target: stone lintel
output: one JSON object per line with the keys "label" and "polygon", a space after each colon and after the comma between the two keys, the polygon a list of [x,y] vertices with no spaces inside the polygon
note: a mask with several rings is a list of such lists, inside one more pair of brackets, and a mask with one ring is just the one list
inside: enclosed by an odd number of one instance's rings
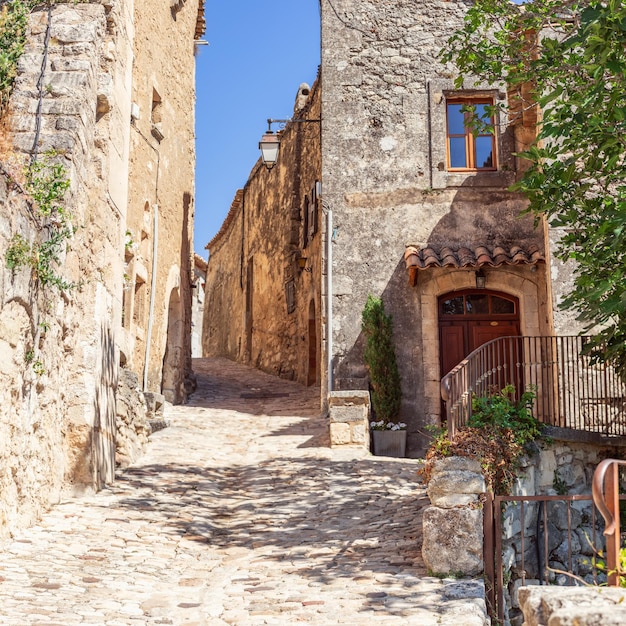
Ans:
{"label": "stone lintel", "polygon": [[364,390],[349,390],[345,391],[332,391],[329,395],[329,406],[367,406],[369,409],[370,401],[370,396],[368,391]]}

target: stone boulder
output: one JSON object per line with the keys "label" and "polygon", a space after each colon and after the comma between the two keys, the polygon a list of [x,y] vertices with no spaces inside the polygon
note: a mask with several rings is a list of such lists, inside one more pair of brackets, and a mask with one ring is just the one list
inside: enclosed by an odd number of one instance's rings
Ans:
{"label": "stone boulder", "polygon": [[571,587],[535,586],[533,587],[521,587],[518,592],[518,601],[524,615],[524,626],[577,626],[581,625],[590,626],[621,626],[626,623],[626,590],[618,588],[596,587]]}
{"label": "stone boulder", "polygon": [[451,573],[459,575],[472,576],[480,574],[483,570],[483,538],[482,509],[465,507],[446,509],[432,506],[425,510],[423,516],[423,537],[422,556],[427,567],[434,575],[443,575]]}

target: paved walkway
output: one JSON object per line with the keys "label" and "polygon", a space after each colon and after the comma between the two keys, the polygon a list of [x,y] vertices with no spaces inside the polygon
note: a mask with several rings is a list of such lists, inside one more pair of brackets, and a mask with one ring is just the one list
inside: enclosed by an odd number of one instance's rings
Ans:
{"label": "paved walkway", "polygon": [[136,625],[249,625],[266,624],[367,625],[472,626],[483,624],[479,584],[427,577],[420,555],[421,511],[428,501],[416,477],[417,461],[371,457],[362,452],[328,449],[326,420],[319,417],[317,390],[269,377],[249,368],[216,359],[194,361],[200,387],[187,406],[169,408],[170,427],[153,435],[146,456],[119,476],[114,486],[96,495],[62,503],[45,515],[40,524],[23,532],[0,551],[0,624],[13,626]]}

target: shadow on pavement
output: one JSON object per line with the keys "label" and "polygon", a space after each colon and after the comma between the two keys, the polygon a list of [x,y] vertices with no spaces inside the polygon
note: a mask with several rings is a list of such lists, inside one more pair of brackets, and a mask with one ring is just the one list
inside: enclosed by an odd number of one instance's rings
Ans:
{"label": "shadow on pavement", "polygon": [[364,573],[396,574],[405,569],[415,575],[424,574],[421,556],[421,511],[428,503],[422,486],[418,483],[415,464],[364,459],[347,462],[278,458],[252,466],[248,465],[221,469],[173,465],[155,465],[128,469],[118,480],[118,484],[132,488],[134,495],[120,499],[119,506],[154,519],[165,532],[175,533],[186,539],[222,548],[242,548],[256,551],[263,560],[289,561],[298,574],[325,583],[337,578],[347,577],[353,579]]}

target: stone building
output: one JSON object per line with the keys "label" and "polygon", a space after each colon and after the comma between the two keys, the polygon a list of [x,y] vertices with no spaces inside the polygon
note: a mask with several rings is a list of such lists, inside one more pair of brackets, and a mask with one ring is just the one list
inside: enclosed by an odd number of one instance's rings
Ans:
{"label": "stone building", "polygon": [[260,160],[254,167],[244,188],[237,192],[227,216],[220,230],[207,246],[210,254],[207,273],[203,341],[203,355],[218,355],[252,364],[270,373],[309,385],[319,384],[321,373],[321,336],[322,300],[319,268],[322,262],[322,210],[320,190],[320,81],[311,88],[304,83],[298,90],[293,119],[279,133],[281,143],[279,161],[269,170]]}
{"label": "stone building", "polygon": [[[421,456],[429,440],[428,426],[441,423],[440,378],[476,347],[493,338],[508,335],[544,335],[571,329],[571,319],[555,319],[553,303],[567,287],[568,271],[550,258],[546,226],[535,228],[531,217],[519,217],[526,200],[507,190],[522,172],[514,154],[533,137],[535,120],[521,115],[510,120],[501,114],[491,118],[489,106],[507,101],[507,92],[497,85],[475,85],[471,79],[456,89],[452,70],[437,59],[441,44],[461,25],[468,2],[377,0],[321,0],[321,75],[311,95],[317,109],[309,117],[321,117],[321,143],[299,153],[294,139],[310,125],[289,124],[284,132],[277,164],[269,173],[259,161],[244,190],[238,193],[220,233],[211,241],[204,337],[204,354],[222,354],[304,382],[311,382],[309,361],[318,367],[322,406],[342,392],[368,389],[360,316],[368,294],[381,296],[394,322],[395,342],[402,383],[401,420],[408,424],[408,455]],[[320,179],[324,211],[315,195],[318,236],[311,253],[303,249],[305,202]],[[494,132],[475,136],[463,124],[468,108],[485,119]],[[307,273],[297,270],[297,255],[306,256]],[[289,285],[295,286],[295,309],[290,314]],[[290,199],[285,192],[285,185],[301,182]]]}
{"label": "stone building", "polygon": [[[194,41],[203,31],[203,2],[192,0],[154,5],[146,0],[104,0],[100,2],[56,4],[31,11],[26,42],[3,126],[0,160],[0,354],[0,536],[35,521],[40,511],[66,494],[99,488],[114,479],[118,428],[127,429],[118,462],[129,462],[145,440],[147,430],[144,392],[162,393],[173,402],[185,399],[185,380],[190,372],[190,340],[194,174]],[[34,160],[70,183],[61,203],[63,214],[42,215],[32,199],[22,168]],[[41,259],[47,241],[65,218],[71,225],[59,249],[59,262],[51,264],[55,277],[74,286],[62,289],[43,279]],[[23,259],[9,267],[9,253],[19,251],[22,244]],[[124,402],[117,402],[118,380],[124,380]]]}
{"label": "stone building", "polygon": [[205,291],[206,283],[207,261],[198,254],[194,254],[194,280],[192,286],[193,292],[192,299],[191,352],[192,358],[197,358],[202,357],[202,332],[204,311]]}

